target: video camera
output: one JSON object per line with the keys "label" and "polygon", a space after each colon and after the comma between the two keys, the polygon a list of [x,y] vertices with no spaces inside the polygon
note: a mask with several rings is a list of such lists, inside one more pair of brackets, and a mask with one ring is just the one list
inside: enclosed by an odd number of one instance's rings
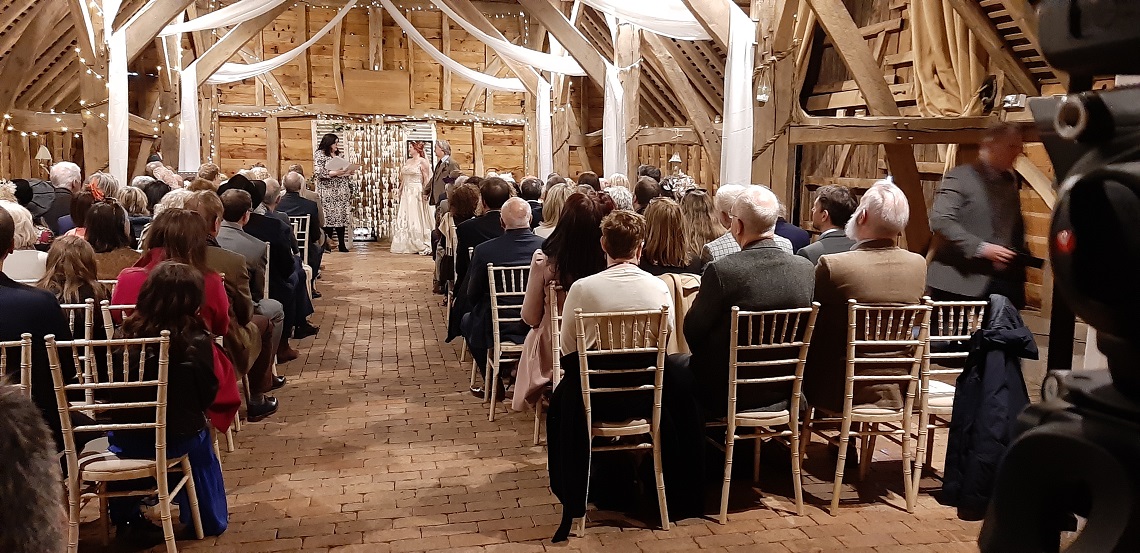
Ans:
{"label": "video camera", "polygon": [[[1076,516],[1085,519],[1083,530],[1064,547],[1066,552],[1140,552],[1140,288],[1135,282],[1140,272],[1140,87],[1091,91],[1094,76],[1140,74],[1140,0],[1043,0],[1038,3],[1040,45],[1049,63],[1071,77],[1067,97],[1031,99],[1030,109],[1057,175],[1058,197],[1049,239],[1056,289],[1065,303],[1098,331],[1098,344],[1109,360],[1107,370],[1072,372],[1060,379],[1059,394],[1023,411],[1001,466],[979,542],[981,551],[1002,553],[1060,551],[1062,531],[1077,529]],[[1058,346],[1060,356],[1072,351]],[[1067,336],[1051,336],[1056,342],[1072,336]]]}

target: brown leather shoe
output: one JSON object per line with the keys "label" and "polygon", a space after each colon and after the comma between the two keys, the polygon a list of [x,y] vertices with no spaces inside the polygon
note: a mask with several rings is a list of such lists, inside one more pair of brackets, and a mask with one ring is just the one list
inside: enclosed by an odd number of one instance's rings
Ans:
{"label": "brown leather shoe", "polygon": [[290,346],[286,345],[278,350],[276,357],[279,364],[283,364],[295,360],[299,357],[299,352]]}

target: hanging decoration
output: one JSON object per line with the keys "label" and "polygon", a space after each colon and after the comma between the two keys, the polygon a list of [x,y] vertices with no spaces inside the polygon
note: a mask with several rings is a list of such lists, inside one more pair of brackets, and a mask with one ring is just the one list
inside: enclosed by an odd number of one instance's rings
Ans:
{"label": "hanging decoration", "polygon": [[707,40],[711,38],[681,0],[580,0],[584,3],[607,15],[661,35],[679,40]]}
{"label": "hanging decoration", "polygon": [[287,0],[241,0],[233,4],[199,16],[191,20],[167,25],[158,35],[162,37],[188,32],[208,30],[226,26],[234,26],[248,20],[255,18],[268,12]]}
{"label": "hanging decoration", "polygon": [[754,131],[753,104],[753,88],[756,24],[740,9],[733,5],[730,14],[730,33],[726,63],[723,115],[720,184],[748,184],[752,182],[752,155],[741,155],[745,152],[753,152]]}
{"label": "hanging decoration", "polygon": [[444,3],[439,0],[431,0],[441,11],[457,23],[467,32],[491,48],[501,57],[507,58],[539,70],[574,76],[586,76],[585,70],[570,56],[549,54],[523,47],[484,32],[480,29],[460,16]]}

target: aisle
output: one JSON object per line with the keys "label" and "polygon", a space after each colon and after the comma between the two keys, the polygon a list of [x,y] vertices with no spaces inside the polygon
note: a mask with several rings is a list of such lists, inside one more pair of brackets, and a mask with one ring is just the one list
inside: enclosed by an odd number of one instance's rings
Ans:
{"label": "aisle", "polygon": [[[787,517],[760,506],[731,516],[727,527],[708,520],[687,520],[667,532],[658,531],[652,518],[644,522],[599,514],[611,523],[589,528],[588,535],[557,546],[548,543],[561,512],[547,485],[545,449],[531,446],[532,418],[528,413],[503,416],[489,424],[485,406],[467,392],[468,373],[459,365],[457,347],[443,343],[445,332],[439,296],[430,295],[431,263],[426,257],[392,255],[378,245],[357,244],[349,254],[327,254],[315,321],[322,329],[317,337],[301,342],[302,358],[282,367],[291,384],[280,392],[281,411],[264,422],[246,425],[238,436],[238,450],[223,459],[232,515],[230,530],[220,538],[178,543],[182,551],[208,550],[214,553],[273,551],[356,551],[373,553],[460,549],[467,551],[669,550],[810,551],[975,551],[974,541],[979,525],[957,521],[952,510],[938,505],[929,495],[922,495],[917,518],[893,506],[903,503],[896,493],[885,500],[879,495],[901,489],[898,461],[876,461],[860,507],[846,505],[837,519],[811,505],[806,517]],[[774,466],[765,479],[765,488],[779,494],[791,493],[786,472]],[[754,499],[745,482],[734,490],[733,505]],[[824,494],[829,484],[807,485],[807,494]],[[763,501],[785,510],[791,502],[779,497]],[[826,464],[824,448],[812,452]]]}

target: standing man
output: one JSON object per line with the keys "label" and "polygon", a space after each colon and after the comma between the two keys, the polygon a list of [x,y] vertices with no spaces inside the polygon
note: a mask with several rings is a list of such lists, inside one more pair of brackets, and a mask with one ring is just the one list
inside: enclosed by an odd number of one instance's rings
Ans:
{"label": "standing man", "polygon": [[452,172],[459,169],[458,165],[451,157],[451,148],[449,143],[445,140],[436,140],[435,145],[436,151],[442,154],[434,168],[430,181],[425,184],[423,192],[430,205],[434,206],[438,204],[444,192],[446,183],[444,179],[450,176]]}
{"label": "standing man", "polygon": [[976,162],[954,168],[946,174],[935,197],[930,223],[935,236],[932,261],[929,266],[927,281],[932,299],[944,301],[985,300],[991,294],[1000,294],[1010,299],[1019,309],[1024,307],[1025,269],[1017,254],[1026,250],[1019,192],[1019,179],[1013,171],[1014,162],[1023,151],[1021,131],[1014,125],[1002,123],[989,129],[984,136]]}
{"label": "standing man", "polygon": [[797,254],[809,260],[814,264],[824,255],[849,251],[855,242],[846,236],[844,228],[858,204],[848,188],[840,185],[827,185],[818,189],[817,196],[811,210],[811,218],[812,226],[822,233],[815,242],[798,250]]}

